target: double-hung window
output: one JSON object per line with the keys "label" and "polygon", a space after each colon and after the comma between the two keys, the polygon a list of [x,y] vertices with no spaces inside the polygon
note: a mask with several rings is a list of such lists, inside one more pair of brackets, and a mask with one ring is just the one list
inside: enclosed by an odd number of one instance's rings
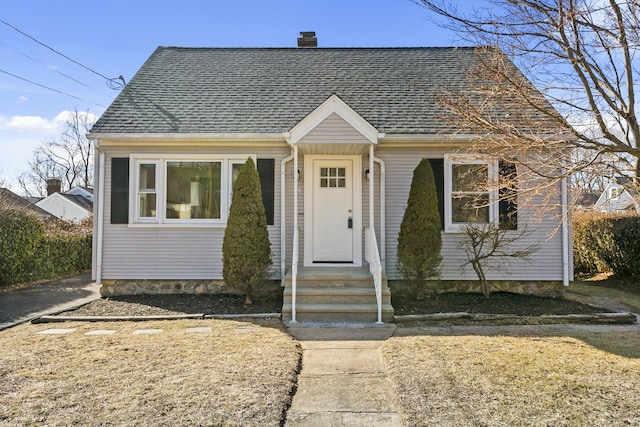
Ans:
{"label": "double-hung window", "polygon": [[131,200],[135,208],[130,214],[130,223],[135,224],[196,225],[214,224],[225,224],[231,202],[232,186],[239,169],[246,160],[247,156],[227,156],[220,158],[212,158],[208,156],[186,156],[180,155],[152,156],[142,155],[132,155],[131,168],[135,189]]}
{"label": "double-hung window", "polygon": [[497,168],[497,162],[489,161],[472,157],[458,156],[445,157],[445,231],[460,231],[465,225],[477,223],[498,223],[498,207],[496,203],[498,199],[497,184],[498,177]]}

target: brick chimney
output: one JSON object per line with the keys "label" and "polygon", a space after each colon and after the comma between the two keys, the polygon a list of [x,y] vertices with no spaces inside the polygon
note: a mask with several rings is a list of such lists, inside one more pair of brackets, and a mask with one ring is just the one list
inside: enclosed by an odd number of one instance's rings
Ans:
{"label": "brick chimney", "polygon": [[317,48],[317,42],[316,33],[314,32],[300,32],[301,37],[297,38],[298,48]]}
{"label": "brick chimney", "polygon": [[46,179],[47,191],[47,195],[49,196],[53,194],[61,191],[61,180],[57,178]]}

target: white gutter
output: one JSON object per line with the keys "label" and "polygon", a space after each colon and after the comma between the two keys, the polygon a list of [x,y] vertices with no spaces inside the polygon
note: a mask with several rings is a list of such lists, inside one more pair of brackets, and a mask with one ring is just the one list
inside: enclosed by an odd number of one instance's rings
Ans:
{"label": "white gutter", "polygon": [[103,245],[104,211],[104,177],[105,153],[96,145],[95,149],[99,152],[97,169],[99,174],[98,179],[98,190],[96,196],[98,199],[97,214],[99,215],[93,217],[97,218],[96,255],[96,284],[101,285],[102,277]]}
{"label": "white gutter", "polygon": [[566,176],[561,179],[561,193],[562,215],[562,253],[563,275],[563,284],[566,288],[569,284],[570,273],[569,269],[570,265],[569,260],[570,259],[569,254],[570,247],[569,246],[568,201],[568,192],[567,180]]}
{"label": "white gutter", "polygon": [[374,156],[372,160],[380,165],[380,247],[380,254],[382,269],[384,275],[386,268],[386,189],[386,168],[383,160]]}
{"label": "white gutter", "polygon": [[281,284],[283,287],[285,283],[286,267],[286,205],[285,201],[286,195],[286,164],[294,158],[293,148],[290,155],[281,161],[280,174],[280,181],[281,185],[280,194],[280,209],[281,213],[280,226],[280,256]]}

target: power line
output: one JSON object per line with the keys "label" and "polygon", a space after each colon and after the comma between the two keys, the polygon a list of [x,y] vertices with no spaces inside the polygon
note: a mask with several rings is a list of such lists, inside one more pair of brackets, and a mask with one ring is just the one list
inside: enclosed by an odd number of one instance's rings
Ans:
{"label": "power line", "polygon": [[106,96],[111,96],[82,82],[56,69],[52,68],[46,64],[20,51],[15,49],[0,41],[0,45],[2,45],[11,50],[39,64],[50,70],[55,72],[79,84],[100,94]]}
{"label": "power line", "polygon": [[108,82],[112,84],[118,81],[119,78],[109,78],[85,65],[71,58],[48,45],[40,41],[34,37],[24,32],[12,25],[5,21],[0,18],[0,22],[11,28],[26,37],[57,54],[81,67],[103,78]]}
{"label": "power line", "polygon": [[0,72],[13,77],[35,85],[54,92],[76,99],[84,102],[88,102],[94,105],[106,108],[106,106],[69,94],[47,86],[41,84],[19,76],[1,69],[0,68]]}

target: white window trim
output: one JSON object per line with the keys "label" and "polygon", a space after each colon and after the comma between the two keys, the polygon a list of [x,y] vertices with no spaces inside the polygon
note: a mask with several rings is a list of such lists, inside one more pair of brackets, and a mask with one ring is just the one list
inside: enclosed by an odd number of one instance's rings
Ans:
{"label": "white window trim", "polygon": [[452,223],[452,169],[454,164],[484,164],[488,166],[489,219],[489,223],[498,224],[499,216],[498,193],[497,189],[499,176],[498,166],[498,162],[486,159],[480,156],[466,155],[445,155],[444,198],[445,232],[456,233],[462,232],[465,226],[472,223]]}
{"label": "white window trim", "polygon": [[[226,226],[229,211],[231,203],[232,164],[244,163],[250,156],[256,164],[256,155],[200,155],[178,154],[130,154],[130,174],[132,178],[130,186],[130,203],[129,222],[129,227],[215,227]],[[166,176],[166,170],[168,163],[173,161],[216,162],[221,162],[221,177],[220,218],[212,219],[188,219],[166,218],[166,193],[167,189]],[[156,218],[149,218],[139,216],[139,164],[156,164]]]}

